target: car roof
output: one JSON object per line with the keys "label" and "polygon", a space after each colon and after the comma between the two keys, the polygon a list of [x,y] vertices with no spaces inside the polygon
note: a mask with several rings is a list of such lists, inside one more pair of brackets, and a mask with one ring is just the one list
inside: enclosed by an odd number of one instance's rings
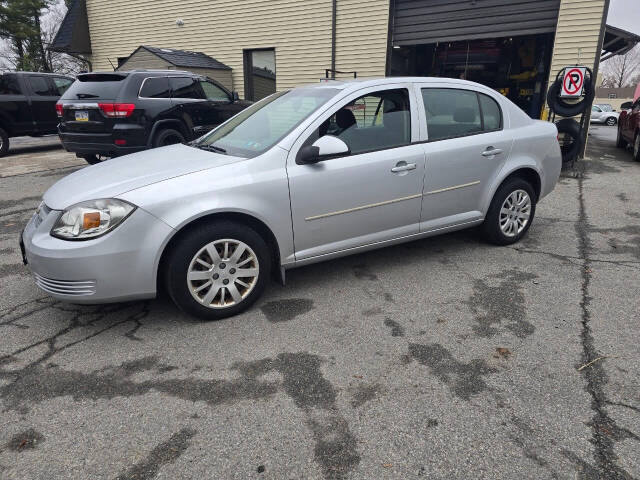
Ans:
{"label": "car roof", "polygon": [[372,86],[380,86],[399,83],[423,83],[427,84],[431,83],[438,84],[445,83],[476,88],[490,89],[484,85],[472,81],[442,77],[365,77],[356,79],[340,80],[322,80],[315,84],[302,85],[303,88],[335,88],[343,90],[356,90]]}

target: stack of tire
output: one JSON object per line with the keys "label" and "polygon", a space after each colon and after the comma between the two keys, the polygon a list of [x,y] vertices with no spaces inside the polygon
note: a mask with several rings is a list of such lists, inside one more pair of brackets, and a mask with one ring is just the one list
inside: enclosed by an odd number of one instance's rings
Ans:
{"label": "stack of tire", "polygon": [[[585,75],[583,96],[577,101],[570,102],[564,99],[560,96],[563,79],[563,71],[559,72],[554,83],[552,85],[547,94],[547,106],[557,115],[565,118],[555,122],[558,130],[559,136],[564,135],[565,140],[561,142],[561,146],[563,163],[574,161],[580,153],[582,146],[583,137],[580,124],[572,118],[581,115],[590,110],[595,94],[592,71],[587,68],[588,75]],[[566,137],[570,137],[570,141],[566,141]]]}

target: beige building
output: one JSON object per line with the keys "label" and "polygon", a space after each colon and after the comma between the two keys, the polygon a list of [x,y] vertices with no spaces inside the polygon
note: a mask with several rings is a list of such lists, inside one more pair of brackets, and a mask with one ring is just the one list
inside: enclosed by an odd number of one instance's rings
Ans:
{"label": "beige building", "polygon": [[143,66],[147,50],[142,45],[200,53],[227,67],[225,84],[247,99],[257,99],[273,91],[317,81],[325,76],[358,77],[393,75],[444,76],[474,80],[501,91],[533,117],[541,116],[548,83],[566,65],[585,64],[597,72],[603,45],[610,54],[625,50],[631,40],[614,35],[605,42],[607,0],[450,0],[242,0],[75,0],[51,48],[85,57],[93,70],[112,70],[118,64],[123,68]]}
{"label": "beige building", "polygon": [[596,90],[596,95],[594,100],[594,104],[609,104],[616,111],[622,111],[622,104],[626,103],[633,102],[636,89],[636,87],[610,88],[604,87],[598,87]]}

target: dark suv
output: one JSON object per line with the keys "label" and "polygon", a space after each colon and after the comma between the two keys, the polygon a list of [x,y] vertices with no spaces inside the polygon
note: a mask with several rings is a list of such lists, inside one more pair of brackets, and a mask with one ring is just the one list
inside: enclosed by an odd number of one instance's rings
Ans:
{"label": "dark suv", "polygon": [[62,97],[56,106],[60,122],[58,129],[64,148],[92,164],[105,158],[118,156],[150,148],[189,141],[200,136],[223,122],[248,106],[251,102],[239,101],[236,93],[228,91],[218,83],[208,78],[185,71],[165,70],[135,70],[127,72],[96,72],[77,75],[77,80]]}
{"label": "dark suv", "polygon": [[13,72],[0,74],[0,156],[6,155],[9,147],[9,138],[26,135],[35,136],[55,134],[58,121],[55,108],[56,102],[69,86],[73,83],[74,79],[63,75],[31,72]]}

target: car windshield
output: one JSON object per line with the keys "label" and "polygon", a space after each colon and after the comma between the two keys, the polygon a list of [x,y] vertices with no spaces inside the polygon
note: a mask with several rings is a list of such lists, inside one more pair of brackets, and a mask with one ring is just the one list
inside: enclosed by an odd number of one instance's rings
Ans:
{"label": "car windshield", "polygon": [[225,124],[198,140],[193,145],[197,147],[241,157],[252,158],[268,150],[283,138],[306,118],[338,93],[340,89],[330,88],[299,88],[293,90],[276,93],[247,108]]}

